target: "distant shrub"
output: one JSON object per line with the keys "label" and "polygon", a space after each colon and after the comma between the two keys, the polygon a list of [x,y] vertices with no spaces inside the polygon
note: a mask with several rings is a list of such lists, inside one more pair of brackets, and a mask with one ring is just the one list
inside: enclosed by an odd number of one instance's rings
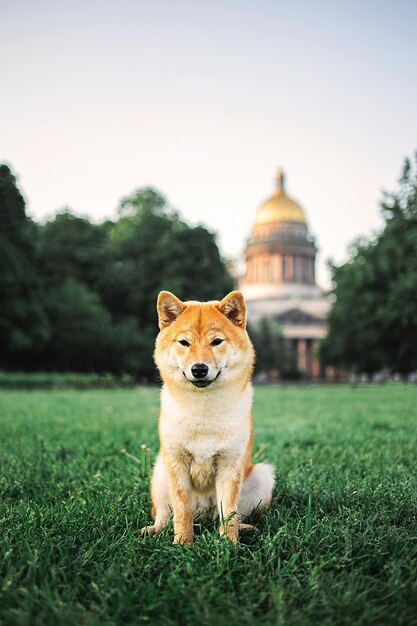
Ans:
{"label": "distant shrub", "polygon": [[0,388],[52,388],[63,387],[83,389],[98,388],[105,388],[128,387],[135,385],[134,377],[127,373],[117,376],[107,373],[99,374],[95,373],[83,374],[68,372],[70,373],[40,372],[31,373],[19,372],[0,372]]}

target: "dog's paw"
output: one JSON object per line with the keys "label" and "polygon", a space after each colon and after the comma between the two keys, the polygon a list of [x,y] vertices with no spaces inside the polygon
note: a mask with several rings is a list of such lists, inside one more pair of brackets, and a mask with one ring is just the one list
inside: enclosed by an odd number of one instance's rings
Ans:
{"label": "dog's paw", "polygon": [[157,534],[162,530],[161,528],[154,525],[150,525],[152,526],[145,526],[141,529],[140,534],[141,538],[147,535],[152,535]]}
{"label": "dog's paw", "polygon": [[173,542],[172,542],[175,546],[175,544],[186,545],[191,545],[194,543],[193,538],[194,537],[179,537],[175,536]]}
{"label": "dog's paw", "polygon": [[220,535],[222,538],[232,542],[233,544],[237,544],[239,537],[239,532],[248,530],[253,531],[257,531],[256,527],[250,524],[240,522],[236,524],[227,523],[220,526]]}
{"label": "dog's paw", "polygon": [[220,536],[224,541],[229,542],[234,545],[235,545],[238,543],[239,535],[236,533],[222,533]]}
{"label": "dog's paw", "polygon": [[236,523],[225,522],[224,524],[221,524],[219,531],[220,537],[228,541],[230,541],[234,544],[236,544],[238,540],[239,530],[240,524]]}

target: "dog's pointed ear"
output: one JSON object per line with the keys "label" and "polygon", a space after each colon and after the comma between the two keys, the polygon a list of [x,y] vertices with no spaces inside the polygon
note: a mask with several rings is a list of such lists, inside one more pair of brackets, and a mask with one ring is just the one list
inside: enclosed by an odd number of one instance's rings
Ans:
{"label": "dog's pointed ear", "polygon": [[184,303],[179,300],[175,295],[167,291],[161,291],[158,296],[157,303],[157,307],[159,328],[162,329],[168,326],[182,313],[185,308]]}
{"label": "dog's pointed ear", "polygon": [[238,291],[233,291],[223,298],[221,302],[217,306],[218,310],[222,313],[234,324],[244,329],[246,328],[246,305],[242,293]]}

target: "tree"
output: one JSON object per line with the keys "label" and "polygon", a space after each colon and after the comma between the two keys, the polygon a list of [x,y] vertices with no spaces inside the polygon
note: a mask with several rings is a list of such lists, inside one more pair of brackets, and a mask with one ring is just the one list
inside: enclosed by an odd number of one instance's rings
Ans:
{"label": "tree", "polygon": [[371,241],[361,240],[352,246],[350,261],[340,266],[332,266],[333,294],[336,299],[329,316],[329,332],[321,347],[321,358],[323,363],[350,368],[370,373],[386,368],[404,374],[417,369],[417,152],[413,163],[406,159],[397,193],[386,194],[381,206],[385,221],[384,229]]}
{"label": "tree", "polygon": [[46,292],[46,311],[51,323],[52,328],[50,337],[41,356],[45,368],[61,371],[82,371],[87,372],[96,371],[120,373],[139,370],[142,347],[142,341],[135,320],[127,318],[118,323],[114,323],[109,312],[102,305],[99,296],[82,283],[70,276]]}
{"label": "tree", "polygon": [[156,299],[160,290],[170,290],[182,299],[220,299],[233,288],[233,282],[220,255],[214,235],[201,226],[189,227],[167,204],[165,198],[154,189],[144,187],[121,202],[118,220],[112,225],[108,224],[112,262],[109,273],[112,278],[106,282],[102,292],[104,302],[115,317],[130,316],[138,320],[141,334],[147,338],[140,374],[151,378],[155,370],[152,359],[153,346],[157,328]]}
{"label": "tree", "polygon": [[24,367],[36,354],[48,336],[49,329],[42,302],[42,286],[36,262],[35,240],[38,232],[36,226],[26,215],[24,198],[17,187],[15,177],[7,165],[0,165],[0,300],[1,304],[0,317],[0,366]]}
{"label": "tree", "polygon": [[94,224],[66,209],[44,224],[38,226],[26,217],[24,200],[9,169],[3,165],[0,169],[0,290],[1,302],[0,317],[1,367],[9,368],[90,371],[130,372],[141,378],[154,379],[156,375],[152,357],[154,342],[157,331],[156,300],[158,292],[163,289],[172,290],[182,299],[220,299],[234,287],[218,249],[214,235],[201,226],[191,227],[184,222],[157,190],[150,188],[140,189],[121,201],[117,221]]}
{"label": "tree", "polygon": [[106,270],[108,259],[107,229],[101,224],[93,224],[86,218],[74,215],[67,207],[55,215],[54,219],[48,221],[39,229],[38,246],[38,253],[45,282],[49,285],[55,285],[70,277],[88,285],[91,289],[96,290],[100,282],[102,275]]}
{"label": "tree", "polygon": [[275,371],[282,378],[298,378],[299,374],[297,370],[295,354],[282,332],[280,325],[276,322],[268,318],[263,318],[258,324],[249,326],[248,331],[254,346],[256,354],[255,372],[270,374]]}

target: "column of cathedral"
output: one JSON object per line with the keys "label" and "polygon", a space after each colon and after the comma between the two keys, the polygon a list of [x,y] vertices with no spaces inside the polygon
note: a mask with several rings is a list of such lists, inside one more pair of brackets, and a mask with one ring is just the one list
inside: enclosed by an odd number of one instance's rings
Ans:
{"label": "column of cathedral", "polygon": [[301,373],[309,378],[320,378],[320,367],[317,354],[318,346],[318,339],[310,339],[300,338],[292,340],[292,345],[296,355],[297,368]]}
{"label": "column of cathedral", "polygon": [[307,257],[301,256],[274,254],[269,254],[263,253],[252,257],[247,260],[245,279],[247,283],[270,283],[291,282],[307,284],[315,284],[314,267],[314,260]]}

